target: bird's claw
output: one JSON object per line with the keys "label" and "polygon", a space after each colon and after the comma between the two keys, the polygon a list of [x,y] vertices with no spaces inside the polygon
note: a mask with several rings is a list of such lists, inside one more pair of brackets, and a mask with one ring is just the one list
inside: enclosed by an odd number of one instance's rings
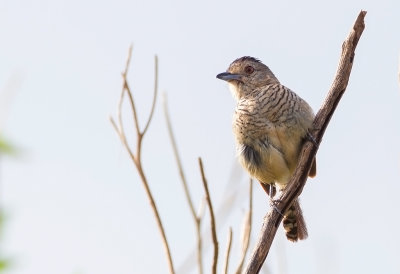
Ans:
{"label": "bird's claw", "polygon": [[316,140],[311,134],[308,130],[306,135],[309,141],[311,141],[314,145],[318,147],[318,144]]}
{"label": "bird's claw", "polygon": [[271,199],[270,200],[270,207],[272,208],[279,214],[283,217],[284,217],[283,213],[278,209],[277,205],[282,202],[280,201],[282,200],[275,199],[277,200]]}

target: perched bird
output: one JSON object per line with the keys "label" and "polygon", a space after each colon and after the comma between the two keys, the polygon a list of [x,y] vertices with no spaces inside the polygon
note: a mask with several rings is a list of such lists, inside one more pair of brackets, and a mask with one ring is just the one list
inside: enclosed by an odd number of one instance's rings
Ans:
{"label": "perched bird", "polygon": [[[228,82],[233,95],[238,100],[233,120],[233,130],[235,137],[239,160],[244,169],[253,177],[259,180],[264,189],[272,198],[277,188],[278,192],[286,187],[297,165],[303,143],[309,134],[314,117],[313,111],[306,101],[301,98],[295,93],[281,84],[269,68],[256,58],[247,56],[237,59],[231,63],[227,71],[217,75],[217,78]],[[283,225],[285,229],[287,238],[291,241],[301,240],[307,238],[307,230],[298,199],[297,198],[284,214]],[[316,164],[315,159],[308,175],[312,177],[316,175]]]}

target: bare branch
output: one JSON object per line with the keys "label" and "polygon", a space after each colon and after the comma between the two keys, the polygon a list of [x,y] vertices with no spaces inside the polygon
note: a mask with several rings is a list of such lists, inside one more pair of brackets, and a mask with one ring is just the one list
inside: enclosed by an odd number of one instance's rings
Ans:
{"label": "bare branch", "polygon": [[[217,229],[221,227],[227,221],[229,216],[233,211],[232,209],[236,202],[247,195],[247,190],[245,195],[243,191],[243,187],[236,187],[240,180],[244,174],[241,169],[238,169],[238,164],[235,160],[234,163],[236,163],[232,167],[225,193],[223,201],[215,211],[215,217],[219,225]],[[186,255],[177,272],[181,273],[186,273],[190,271],[193,267],[196,256],[197,249],[190,252]],[[208,226],[205,231],[202,235],[202,240],[203,244],[202,247],[203,251],[207,250],[212,243],[211,231]],[[205,197],[204,197],[200,208],[197,213],[197,216],[202,218],[204,215],[204,210],[207,205]]]}
{"label": "bare branch", "polygon": [[121,142],[127,151],[131,159],[135,164],[137,167],[137,162],[135,156],[132,151],[130,147],[127,142],[125,133],[124,132],[121,122],[119,126],[118,126],[112,117],[110,117],[110,121],[114,129],[118,135],[121,141]]}
{"label": "bare branch", "polygon": [[265,218],[256,247],[252,254],[251,259],[246,269],[245,273],[258,273],[260,270],[268,254],[271,245],[279,225],[282,220],[282,215],[278,212],[284,212],[300,194],[306,182],[311,165],[328,124],[340,100],[346,89],[350,75],[354,59],[356,47],[364,29],[364,18],[367,11],[361,11],[349,35],[342,45],[342,52],[335,78],[327,96],[321,108],[314,119],[313,126],[312,136],[316,144],[310,141],[306,142],[303,147],[299,162],[295,171],[286,188],[277,198],[278,203],[275,209],[270,209]]}
{"label": "bare branch", "polygon": [[[132,55],[133,45],[131,44],[128,51],[128,56],[127,58],[124,72],[122,73],[123,81],[123,86],[121,91],[120,98],[118,104],[117,111],[117,115],[119,127],[119,131],[121,131],[122,129],[122,135],[126,135],[125,134],[123,131],[124,130],[122,118],[122,113],[121,113],[123,101],[126,90],[126,79],[129,68],[131,57]],[[135,119],[135,124],[139,124],[137,122],[137,119]]]}
{"label": "bare branch", "polygon": [[196,229],[197,247],[197,262],[199,269],[199,274],[203,274],[203,267],[202,250],[202,239],[200,227],[201,223],[201,219],[198,219],[198,221],[196,224]]}
{"label": "bare branch", "polygon": [[[123,81],[123,86],[120,98],[118,109],[118,117],[120,125],[121,128],[122,126],[122,122],[121,115],[122,105],[125,91],[126,93],[127,91],[129,98],[129,100],[131,107],[133,115],[134,122],[137,135],[140,135],[140,131],[137,113],[136,110],[132,93],[127,80],[127,75],[130,64],[132,54],[133,46],[131,45],[128,52],[128,55],[124,72],[122,73]],[[124,129],[120,128],[121,132],[122,131]]]}
{"label": "bare branch", "polygon": [[223,267],[223,273],[226,274],[228,273],[229,258],[231,249],[232,237],[232,229],[230,226],[229,230],[227,244],[225,256]]}
{"label": "bare branch", "polygon": [[[114,118],[110,117],[110,120],[113,126],[120,138],[120,139],[128,153],[130,157],[137,166],[137,160],[128,143],[126,139],[126,136],[123,124],[122,115],[122,108],[124,97],[126,90],[127,82],[126,78],[130,63],[132,52],[132,50],[133,46],[131,45],[128,52],[128,55],[124,72],[122,73],[123,79],[123,85],[118,103],[117,112],[118,126],[116,123],[113,119]],[[131,106],[134,113],[134,120],[137,133],[139,129],[137,120],[136,111],[131,94],[129,90],[130,99],[131,97],[132,102]]]}
{"label": "bare branch", "polygon": [[118,127],[116,123],[112,117],[111,115],[109,118],[109,119],[114,129],[119,136],[120,136],[120,132]]}
{"label": "bare branch", "polygon": [[169,114],[167,102],[167,97],[164,93],[163,101],[164,115],[166,119],[167,128],[176,162],[178,167],[180,177],[184,191],[187,202],[189,206],[190,211],[195,224],[197,241],[197,258],[199,269],[199,274],[203,273],[202,247],[201,226],[201,216],[202,216],[201,212],[204,207],[202,202],[200,206],[199,214],[197,214],[194,208],[193,201],[191,197],[189,189],[183,169],[182,163],[179,155],[177,146]]}
{"label": "bare branch", "polygon": [[[123,78],[124,83],[121,92],[120,97],[118,103],[117,112],[118,126],[117,128],[115,121],[114,124],[116,126],[114,126],[118,132],[120,136],[121,139],[123,135],[124,137],[125,135],[124,128],[122,118],[122,113],[121,113],[123,101],[125,93],[125,78]],[[128,57],[128,61],[130,59],[129,55]],[[111,122],[113,122],[112,118],[111,117]]]}
{"label": "bare branch", "polygon": [[150,113],[148,119],[142,132],[142,134],[143,136],[146,132],[152,119],[154,113],[156,102],[158,90],[158,58],[156,54],[155,59],[155,72],[154,87],[154,91],[152,104]]}
{"label": "bare branch", "polygon": [[236,274],[240,274],[242,271],[246,255],[249,247],[251,231],[252,223],[253,193],[252,195],[253,181],[250,177],[249,190],[249,209],[245,216],[244,223],[243,221],[242,238],[242,250],[240,259],[239,264],[238,268],[237,266]]}
{"label": "bare branch", "polygon": [[129,69],[132,55],[133,48],[133,44],[131,44],[128,50],[128,54],[125,67],[123,74],[123,77],[126,77]]}
{"label": "bare branch", "polygon": [[216,232],[216,228],[214,212],[208,188],[208,186],[203,167],[203,164],[201,159],[199,156],[199,163],[203,184],[205,190],[207,203],[210,212],[211,226],[212,236],[214,247],[214,254],[212,268],[212,274],[216,274],[218,257],[218,241]]}
{"label": "bare branch", "polygon": [[168,106],[167,101],[167,97],[168,96],[164,95],[163,102],[164,111],[164,115],[166,119],[167,128],[171,143],[173,150],[174,156],[178,167],[179,173],[185,194],[192,216],[193,217],[197,220],[197,217],[193,202],[190,193],[189,189],[183,169],[182,163],[179,154],[175,138],[173,131],[169,114]]}
{"label": "bare branch", "polygon": [[196,215],[198,219],[202,219],[204,215],[205,211],[206,204],[207,202],[206,203],[206,198],[205,196],[201,199],[200,203],[197,213],[197,215]]}
{"label": "bare branch", "polygon": [[[112,117],[110,120],[114,129],[117,133],[123,145],[127,151],[131,159],[136,167],[147,196],[148,198],[156,220],[157,226],[161,235],[162,241],[167,257],[167,261],[169,269],[169,273],[173,274],[175,273],[171,254],[164,228],[154,199],[148,183],[147,178],[144,173],[142,166],[140,154],[144,132],[140,132],[136,110],[133,97],[127,81],[127,74],[130,63],[132,51],[132,45],[129,50],[126,66],[124,73],[122,74],[124,83],[117,110],[118,122],[118,126]],[[134,117],[134,124],[136,131],[137,138],[136,139],[136,154],[132,152],[132,150],[127,142],[121,115],[124,96],[124,92],[127,92],[129,97],[131,109]],[[146,127],[149,125],[153,111],[154,106],[153,105]]]}

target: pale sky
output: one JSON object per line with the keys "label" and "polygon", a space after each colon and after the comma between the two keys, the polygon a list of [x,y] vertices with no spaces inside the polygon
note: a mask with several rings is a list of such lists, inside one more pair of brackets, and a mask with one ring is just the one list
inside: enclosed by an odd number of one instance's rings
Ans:
{"label": "pale sky", "polygon": [[[349,85],[330,123],[318,153],[317,177],[308,182],[300,198],[309,231],[308,240],[293,244],[286,241],[283,231],[279,230],[266,263],[269,273],[400,273],[397,200],[400,192],[400,93],[398,79],[400,44],[400,2],[395,0],[377,1],[233,1],[122,1],[0,0],[0,116],[0,133],[20,149],[18,157],[2,157],[0,164],[1,204],[7,216],[0,246],[1,256],[13,258],[14,264],[7,274],[167,273],[168,269],[156,225],[137,173],[109,123],[108,117],[115,114],[122,83],[121,76],[130,43],[134,48],[129,78],[133,90],[142,127],[150,108],[153,85],[153,55],[159,55],[159,92],[167,94],[174,129],[196,207],[204,195],[197,163],[198,155],[203,158],[212,198],[217,209],[226,199],[228,193],[239,192],[235,203],[217,219],[220,253],[224,252],[229,225],[233,227],[233,252],[231,258],[231,274],[238,261],[241,222],[247,207],[248,178],[244,173],[230,180],[232,165],[238,175],[242,170],[236,163],[231,121],[235,103],[225,83],[214,77],[224,71],[233,60],[244,55],[257,57],[268,65],[281,82],[307,100],[316,112],[324,99],[335,73],[342,44],[361,9],[367,10],[366,27],[358,46]],[[195,230],[185,199],[167,135],[160,95],[153,122],[144,140],[143,165],[158,205],[170,244],[175,265],[183,273],[198,273],[196,268],[181,268],[195,245]],[[269,204],[262,189],[256,184],[254,190],[253,243],[257,236]],[[212,255],[209,251],[203,260],[208,274]],[[202,227],[206,233],[209,221],[207,216]],[[126,112],[126,125],[130,125],[130,113]]]}

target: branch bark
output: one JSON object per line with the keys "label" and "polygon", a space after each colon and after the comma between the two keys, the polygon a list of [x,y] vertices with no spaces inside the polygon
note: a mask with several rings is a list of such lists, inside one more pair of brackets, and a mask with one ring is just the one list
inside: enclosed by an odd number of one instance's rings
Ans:
{"label": "branch bark", "polygon": [[247,274],[259,272],[268,254],[269,250],[278,228],[282,220],[282,215],[278,212],[284,212],[301,193],[306,182],[311,165],[322,139],[324,133],[335,110],[340,100],[346,89],[349,79],[354,59],[356,47],[365,27],[364,18],[367,12],[361,10],[347,38],[342,45],[342,53],[340,59],[338,68],[333,82],[326,98],[315,118],[313,124],[313,129],[310,133],[315,142],[309,141],[304,144],[298,165],[287,187],[277,198],[277,210],[271,209],[267,214],[264,221],[257,244],[245,271]]}

